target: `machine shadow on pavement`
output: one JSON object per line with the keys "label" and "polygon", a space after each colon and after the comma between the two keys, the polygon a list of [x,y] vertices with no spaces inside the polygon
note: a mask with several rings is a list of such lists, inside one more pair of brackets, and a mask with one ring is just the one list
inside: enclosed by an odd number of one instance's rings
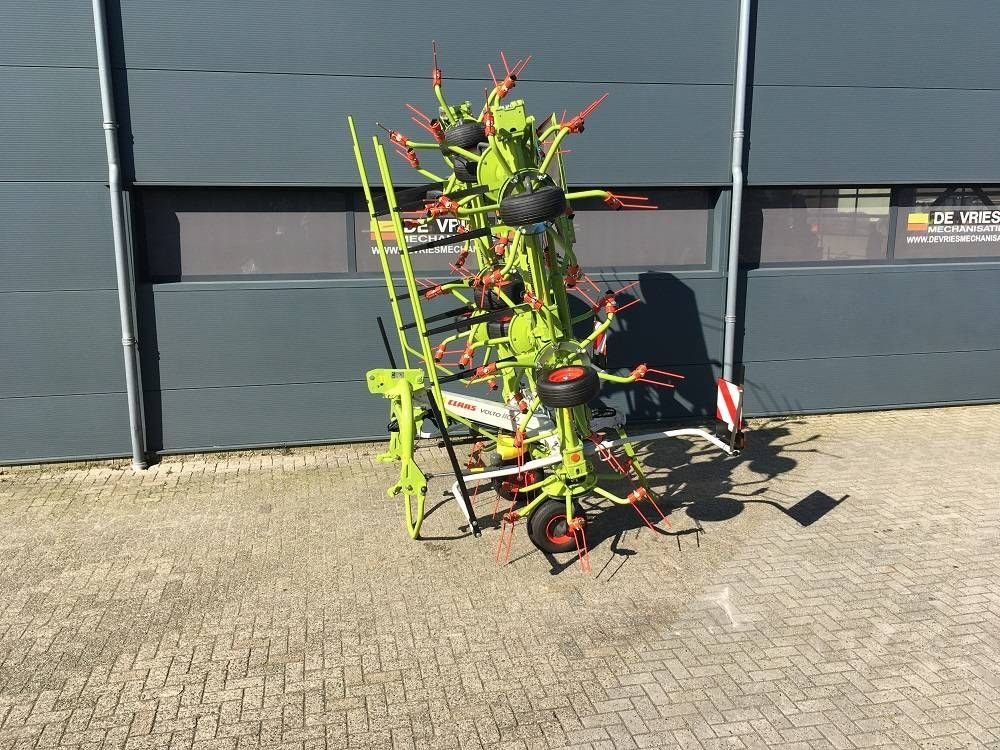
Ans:
{"label": "machine shadow on pavement", "polygon": [[[748,504],[767,505],[805,527],[815,523],[846,500],[847,495],[836,500],[818,488],[800,499],[783,502],[768,497],[769,484],[779,476],[793,471],[798,464],[797,454],[820,452],[813,445],[823,437],[818,433],[806,438],[788,442],[792,427],[804,422],[792,419],[770,419],[748,431],[747,449],[738,456],[722,460],[696,460],[712,453],[711,449],[696,448],[686,441],[661,441],[648,444],[641,456],[649,472],[650,485],[660,497],[656,503],[659,513],[647,501],[639,506],[652,525],[652,530],[633,507],[612,505],[592,498],[583,502],[585,510],[602,510],[588,513],[587,542],[592,552],[607,546],[612,555],[594,575],[609,581],[630,558],[643,553],[629,547],[628,540],[643,531],[674,538],[678,552],[683,551],[684,538],[700,547],[703,533],[710,539],[710,528],[703,525],[728,521],[742,513]],[[483,528],[495,530],[500,527],[502,513],[509,506],[506,501],[496,502],[496,494],[485,486],[476,495],[475,504]],[[550,563],[550,574],[557,575],[579,564],[575,553],[555,555],[531,547],[512,558],[508,564],[513,565],[525,558],[541,555]],[[436,500],[427,511],[428,517],[440,509],[453,510],[454,499],[447,495]],[[421,539],[427,541],[455,540],[470,535],[464,526],[453,535],[422,535]],[[669,527],[661,520],[660,513],[671,522]],[[752,476],[737,480],[737,474]],[[493,508],[500,509],[494,518]]]}

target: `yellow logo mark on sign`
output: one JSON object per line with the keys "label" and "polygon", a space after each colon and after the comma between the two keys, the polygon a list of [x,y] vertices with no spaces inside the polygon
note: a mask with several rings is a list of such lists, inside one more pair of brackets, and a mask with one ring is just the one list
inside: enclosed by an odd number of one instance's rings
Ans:
{"label": "yellow logo mark on sign", "polygon": [[925,231],[928,229],[929,219],[929,213],[923,212],[924,213],[917,212],[913,213],[909,213],[907,217],[907,231]]}
{"label": "yellow logo mark on sign", "polygon": [[[378,234],[381,238],[383,242],[389,241],[393,241],[395,237],[393,222],[391,220],[377,221]],[[375,232],[370,232],[370,239],[373,241],[377,240]]]}

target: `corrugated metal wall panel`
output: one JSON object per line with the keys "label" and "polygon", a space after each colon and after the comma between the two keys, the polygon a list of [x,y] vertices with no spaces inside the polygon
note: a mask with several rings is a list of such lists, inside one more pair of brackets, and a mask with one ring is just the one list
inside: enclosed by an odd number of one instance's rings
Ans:
{"label": "corrugated metal wall panel", "polygon": [[0,25],[0,65],[96,67],[95,39],[91,4],[87,2],[67,2],[63,0],[5,0]]}
{"label": "corrugated metal wall panel", "polygon": [[[375,121],[394,124],[412,134],[405,102],[428,105],[433,96],[407,79],[158,71],[141,70],[127,73],[136,181],[149,183],[210,184],[228,183],[357,185],[358,181],[346,124],[346,114],[354,114],[362,135],[376,132]],[[727,142],[732,105],[731,86],[712,86],[643,84],[612,86],[612,94],[588,122],[586,133],[574,138],[569,163],[570,177],[581,184],[661,185],[726,182],[728,171]],[[523,90],[531,111],[542,117],[555,111],[577,112],[610,87],[604,84],[526,83]],[[391,155],[398,181],[412,183],[421,181],[404,161]],[[468,97],[481,97],[481,81],[453,87]],[[432,171],[440,164],[431,156],[424,161]]]}
{"label": "corrugated metal wall panel", "polygon": [[119,455],[129,452],[128,428],[107,186],[107,170],[102,127],[91,4],[50,0],[13,0],[5,3],[0,35],[0,99],[4,104],[0,130],[0,252],[0,353],[0,462]]}
{"label": "corrugated metal wall panel", "polygon": [[837,0],[833,2],[803,2],[799,0],[757,0],[754,84],[783,85],[978,89],[1000,89],[1000,38],[995,31],[1000,24],[1000,5],[994,0],[968,0],[951,4],[933,0]]}
{"label": "corrugated metal wall panel", "polygon": [[332,383],[295,383],[203,389],[173,389],[146,392],[147,422],[151,448],[172,451],[201,450],[295,443],[318,443],[347,440],[378,439],[386,436],[387,413],[385,403],[369,394],[364,380]]}
{"label": "corrugated metal wall panel", "polygon": [[822,270],[812,273],[751,272],[748,284],[744,349],[746,361],[806,359],[916,353],[951,352],[1000,348],[997,325],[1000,320],[1000,269],[975,266],[945,269],[913,266],[893,271],[868,269],[827,273]]}
{"label": "corrugated metal wall panel", "polygon": [[18,462],[126,455],[130,454],[127,405],[124,393],[14,398],[0,398],[0,462]]}
{"label": "corrugated metal wall panel", "polygon": [[1000,149],[996,148],[996,134],[1000,121],[1000,91],[764,86],[757,85],[753,91],[753,119],[750,127],[749,180],[752,184],[894,184],[941,182],[949,184],[996,182],[1000,177]]}
{"label": "corrugated metal wall panel", "polygon": [[[487,63],[499,63],[497,46],[504,47],[511,63],[519,56],[536,55],[525,73],[527,80],[728,83],[733,81],[733,43],[736,33],[736,0],[634,0],[611,7],[601,0],[577,0],[571,5],[544,5],[534,0],[509,0],[502,5],[473,0],[453,9],[420,8],[407,0],[384,0],[380,2],[304,0],[276,3],[265,0],[176,1],[123,0],[122,9],[126,63],[131,68],[287,72],[357,76],[415,76],[411,90],[430,94],[431,40],[437,39],[446,80],[474,79],[480,89],[488,79]],[[499,20],[525,30],[518,40],[511,34],[490,38],[487,30]]]}
{"label": "corrugated metal wall panel", "polygon": [[0,182],[0,268],[0,291],[115,289],[114,259],[108,187],[96,182]]}
{"label": "corrugated metal wall panel", "polygon": [[329,286],[318,288],[288,283],[285,288],[241,288],[199,291],[199,284],[153,285],[151,301],[144,290],[142,299],[153,304],[145,313],[141,349],[147,366],[145,380],[150,383],[155,377],[163,389],[347,381],[360,379],[369,367],[388,366],[375,315],[382,315],[388,327],[392,320],[384,288]]}
{"label": "corrugated metal wall panel", "polygon": [[991,402],[1000,400],[1000,386],[997,374],[1000,370],[1000,350],[834,358],[819,360],[792,360],[749,363],[746,368],[745,413],[751,416],[870,409],[886,409],[911,406]]}
{"label": "corrugated metal wall panel", "polygon": [[0,179],[12,181],[23,180],[68,181],[97,181],[106,179],[107,173],[97,70],[61,68],[7,67],[0,70],[0,99],[3,103],[3,116],[0,120]]}
{"label": "corrugated metal wall panel", "polygon": [[[391,315],[382,287],[343,283],[320,286],[290,282],[282,289],[272,282],[257,288],[243,283],[227,291],[222,284],[144,285],[140,292],[144,321],[141,333],[145,389],[153,442],[167,450],[233,445],[334,440],[385,435],[386,408],[382,399],[369,395],[361,378],[367,369],[389,366],[375,318],[380,314],[391,330]],[[634,288],[647,304],[624,313],[609,345],[611,367],[632,367],[640,361],[691,375],[673,395],[608,388],[609,402],[633,409],[634,419],[654,419],[701,413],[715,383],[705,362],[718,356],[721,346],[721,278],[692,278],[685,282],[667,273],[639,274],[640,285]],[[616,288],[629,280],[624,275],[607,284]]]}
{"label": "corrugated metal wall panel", "polygon": [[994,182],[1000,172],[1000,153],[993,142],[1000,119],[1000,40],[994,31],[1000,22],[1000,5],[990,0],[974,0],[952,7],[933,0],[844,0],[828,3],[805,3],[794,0],[760,0],[757,4],[749,149],[748,180],[753,184],[857,184]]}
{"label": "corrugated metal wall panel", "polygon": [[[102,291],[0,293],[0,353],[0,398],[118,392],[124,390],[124,373],[116,291]],[[52,425],[52,430],[61,429],[62,425]]]}
{"label": "corrugated metal wall panel", "polygon": [[1000,286],[1000,267],[971,266],[943,269],[911,267],[902,269],[833,273],[751,273],[747,281],[746,335],[743,343],[749,413],[838,410],[884,406],[1000,399],[1000,350],[995,328],[1000,316],[1000,300],[994,291]]}

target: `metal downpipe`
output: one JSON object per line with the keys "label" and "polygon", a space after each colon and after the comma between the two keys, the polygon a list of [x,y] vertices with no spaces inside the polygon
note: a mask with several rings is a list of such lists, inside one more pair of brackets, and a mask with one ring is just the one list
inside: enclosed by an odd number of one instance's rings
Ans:
{"label": "metal downpipe", "polygon": [[749,50],[749,29],[751,0],[740,0],[738,40],[732,143],[732,185],[729,227],[727,281],[724,322],[723,378],[734,383],[734,364],[737,316],[737,301],[741,212],[744,180],[743,163],[747,78]]}
{"label": "metal downpipe", "polygon": [[137,344],[135,329],[135,306],[130,257],[126,240],[121,173],[117,137],[117,131],[104,0],[92,0],[104,131],[109,174],[109,186],[117,284],[126,384],[133,469],[140,470],[147,468]]}

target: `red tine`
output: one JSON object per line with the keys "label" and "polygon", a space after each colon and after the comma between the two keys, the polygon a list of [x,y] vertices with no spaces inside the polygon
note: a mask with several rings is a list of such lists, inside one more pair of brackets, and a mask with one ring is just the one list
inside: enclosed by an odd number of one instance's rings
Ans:
{"label": "red tine", "polygon": [[493,69],[492,64],[488,64],[488,68],[495,90],[498,86],[498,84],[495,73]]}
{"label": "red tine", "polygon": [[675,388],[676,386],[670,383],[664,383],[644,378],[638,378],[636,382],[640,382],[649,384],[660,387],[667,388]]}
{"label": "red tine", "polygon": [[573,290],[581,294],[591,305],[591,307],[596,308],[600,305],[595,301],[584,291],[578,286],[573,288]]}
{"label": "red tine", "polygon": [[652,373],[661,374],[670,377],[683,380],[686,376],[668,371],[651,368],[648,368],[647,371]]}
{"label": "red tine", "polygon": [[609,96],[609,92],[605,92],[580,113],[579,117],[585,118],[600,106],[601,103]]}
{"label": "red tine", "polygon": [[583,528],[578,529],[574,527],[572,531],[577,550],[578,558],[580,561],[580,569],[582,573],[590,573],[592,570],[589,555],[589,551],[586,540],[585,532]]}
{"label": "red tine", "polygon": [[636,281],[630,283],[622,287],[618,290],[613,293],[612,296],[616,296],[634,287],[640,283],[637,279]]}
{"label": "red tine", "polygon": [[505,72],[508,77],[511,73],[511,69],[508,65],[506,57],[504,51],[501,49],[499,53],[502,62],[504,66]]}
{"label": "red tine", "polygon": [[420,117],[424,122],[429,123],[431,122],[431,118],[424,113],[419,109],[412,104],[406,103],[405,106],[412,112],[416,115]]}

